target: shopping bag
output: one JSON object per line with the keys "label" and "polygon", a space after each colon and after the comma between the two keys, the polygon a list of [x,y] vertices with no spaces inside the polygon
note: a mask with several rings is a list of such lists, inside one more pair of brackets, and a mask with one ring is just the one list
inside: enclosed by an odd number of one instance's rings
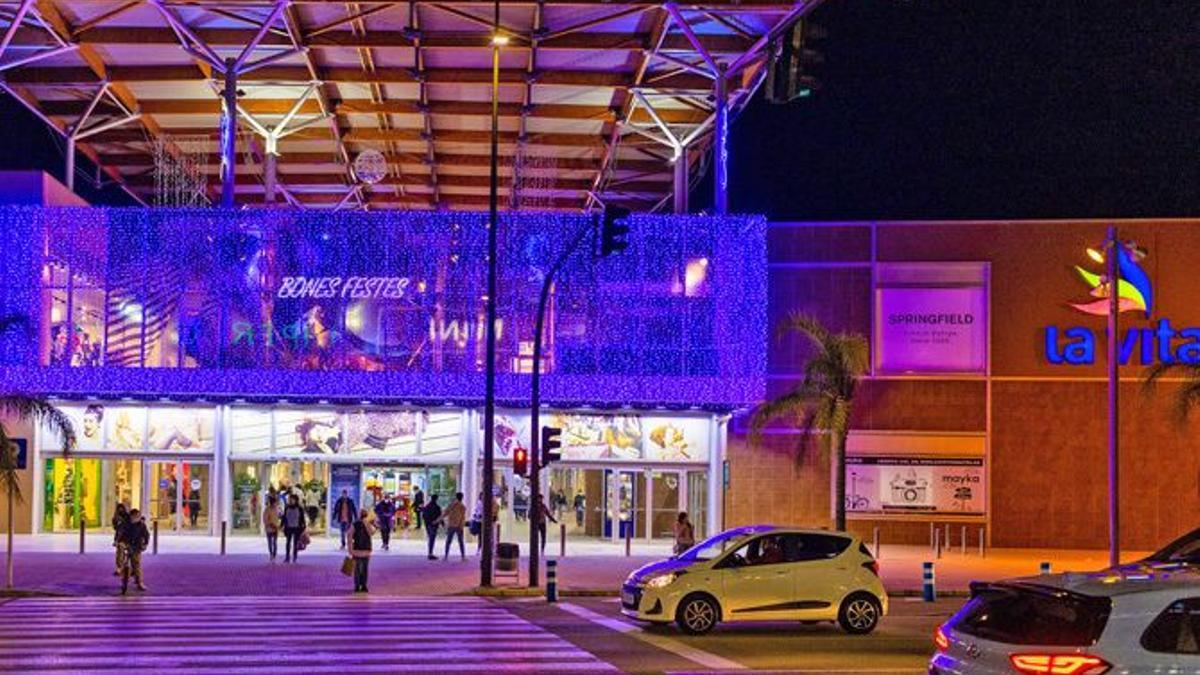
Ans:
{"label": "shopping bag", "polygon": [[297,549],[302,551],[307,549],[307,548],[311,542],[311,538],[307,531],[303,531],[299,536],[297,543]]}
{"label": "shopping bag", "polygon": [[352,557],[347,556],[343,561],[341,565],[341,572],[343,575],[350,576],[353,574],[355,561]]}

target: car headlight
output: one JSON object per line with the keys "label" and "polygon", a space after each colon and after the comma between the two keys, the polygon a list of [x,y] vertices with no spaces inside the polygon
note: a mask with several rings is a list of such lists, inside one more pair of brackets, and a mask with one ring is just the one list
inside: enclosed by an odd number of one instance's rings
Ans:
{"label": "car headlight", "polygon": [[646,581],[645,585],[650,588],[663,588],[674,582],[679,575],[675,573],[669,573],[659,576],[653,577]]}

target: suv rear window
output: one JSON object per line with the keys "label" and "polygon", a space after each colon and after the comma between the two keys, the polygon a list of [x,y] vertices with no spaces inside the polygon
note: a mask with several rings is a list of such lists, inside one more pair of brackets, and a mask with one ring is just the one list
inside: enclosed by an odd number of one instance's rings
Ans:
{"label": "suv rear window", "polygon": [[1191,598],[1174,602],[1153,621],[1141,638],[1141,644],[1147,650],[1153,652],[1183,654],[1200,654],[1200,598]]}
{"label": "suv rear window", "polygon": [[1095,643],[1104,629],[1111,609],[1111,601],[1107,598],[1086,596],[1048,587],[1008,585],[972,585],[973,597],[953,618],[950,626],[956,631],[991,641],[1018,645],[1089,646]]}

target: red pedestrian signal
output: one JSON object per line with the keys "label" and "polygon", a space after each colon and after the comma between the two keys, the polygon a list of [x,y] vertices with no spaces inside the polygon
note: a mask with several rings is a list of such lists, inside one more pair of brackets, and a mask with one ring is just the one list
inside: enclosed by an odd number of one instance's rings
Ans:
{"label": "red pedestrian signal", "polygon": [[523,447],[518,447],[514,450],[513,457],[513,471],[515,475],[526,476],[528,473],[528,450]]}

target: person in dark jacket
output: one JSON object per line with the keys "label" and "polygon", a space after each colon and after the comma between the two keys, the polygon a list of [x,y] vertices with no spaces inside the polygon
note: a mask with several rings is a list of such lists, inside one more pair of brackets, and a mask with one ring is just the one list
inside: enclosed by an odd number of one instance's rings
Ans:
{"label": "person in dark jacket", "polygon": [[282,516],[283,527],[285,536],[285,562],[294,562],[298,559],[299,543],[300,537],[307,527],[305,513],[299,502],[299,498],[294,494],[290,494],[287,505],[284,509]]}
{"label": "person in dark jacket", "polygon": [[335,503],[333,513],[333,521],[339,528],[341,535],[341,543],[340,548],[345,550],[347,543],[347,535],[355,520],[358,512],[354,501],[349,496],[347,490],[343,489],[340,496]]}
{"label": "person in dark jacket", "polygon": [[442,515],[442,510],[438,503],[438,496],[434,494],[429,497],[429,502],[421,512],[421,518],[424,522],[428,541],[428,560],[434,560],[438,559],[433,552]]}
{"label": "person in dark jacket", "polygon": [[114,576],[121,576],[124,564],[124,549],[120,544],[120,538],[122,529],[129,520],[129,515],[127,507],[123,502],[119,502],[116,507],[111,523],[113,531],[113,544],[116,553],[115,558],[115,563]]}
{"label": "person in dark jacket", "polygon": [[118,545],[123,548],[126,564],[122,570],[122,594],[126,594],[130,575],[135,581],[137,590],[142,591],[147,590],[142,580],[141,555],[149,543],[150,535],[138,509],[132,509],[129,513],[129,519],[123,525],[118,538]]}
{"label": "person in dark jacket", "polygon": [[355,585],[354,592],[360,592],[367,593],[368,570],[372,547],[372,527],[368,520],[369,515],[367,509],[362,509],[353,524],[350,540],[350,554],[354,561],[354,581]]}
{"label": "person in dark jacket", "polygon": [[396,513],[396,506],[392,496],[389,492],[382,500],[375,505],[374,510],[378,523],[383,550],[389,550],[390,537]]}
{"label": "person in dark jacket", "polygon": [[419,529],[421,528],[423,516],[422,516],[425,504],[425,496],[420,487],[417,487],[412,502],[412,506],[413,510],[416,515],[414,529]]}
{"label": "person in dark jacket", "polygon": [[188,514],[191,526],[194,530],[197,526],[197,522],[201,511],[201,495],[199,490],[193,488],[188,495]]}

